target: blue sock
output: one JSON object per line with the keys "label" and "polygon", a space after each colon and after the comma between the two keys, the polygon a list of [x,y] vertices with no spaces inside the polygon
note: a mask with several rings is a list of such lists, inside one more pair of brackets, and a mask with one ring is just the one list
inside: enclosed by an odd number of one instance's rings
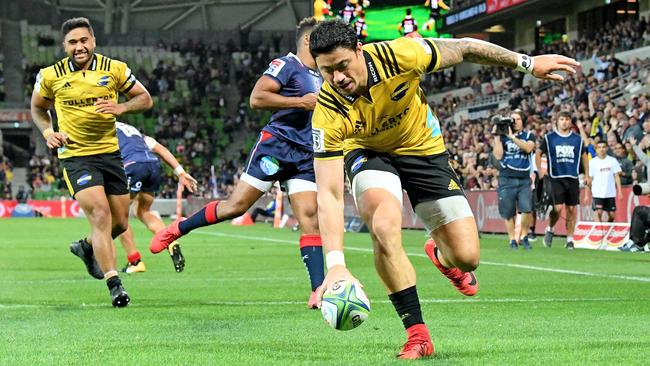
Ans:
{"label": "blue sock", "polygon": [[217,217],[217,207],[220,201],[212,201],[191,216],[184,220],[179,223],[179,228],[180,232],[184,235],[193,230],[197,228],[215,224],[221,221]]}
{"label": "blue sock", "polygon": [[302,259],[310,279],[312,292],[321,285],[324,279],[324,263],[321,239],[319,235],[302,235],[300,239],[300,248]]}

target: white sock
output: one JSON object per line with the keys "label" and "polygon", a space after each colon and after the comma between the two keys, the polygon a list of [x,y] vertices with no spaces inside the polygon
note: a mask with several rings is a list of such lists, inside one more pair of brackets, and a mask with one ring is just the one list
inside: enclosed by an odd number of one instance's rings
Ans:
{"label": "white sock", "polygon": [[570,242],[574,241],[573,240],[573,236],[567,236],[567,243]]}
{"label": "white sock", "polygon": [[547,226],[545,230],[547,232],[551,232],[552,234],[552,228],[549,226]]}

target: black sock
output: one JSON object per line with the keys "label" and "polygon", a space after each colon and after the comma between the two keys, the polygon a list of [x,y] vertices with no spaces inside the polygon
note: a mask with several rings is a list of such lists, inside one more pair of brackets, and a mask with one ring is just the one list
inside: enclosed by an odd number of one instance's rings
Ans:
{"label": "black sock", "polygon": [[109,290],[121,285],[121,281],[119,277],[117,276],[113,276],[106,280],[107,285],[109,289]]}
{"label": "black sock", "polygon": [[408,288],[389,295],[389,297],[402,321],[405,329],[406,329],[415,324],[424,324],[422,317],[420,305],[418,296],[415,284],[414,286]]}

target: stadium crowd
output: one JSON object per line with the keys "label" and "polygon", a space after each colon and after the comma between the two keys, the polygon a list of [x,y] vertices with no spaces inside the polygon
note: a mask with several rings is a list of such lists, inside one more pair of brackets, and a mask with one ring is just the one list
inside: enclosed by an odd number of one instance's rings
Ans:
{"label": "stadium crowd", "polygon": [[[494,67],[482,67],[474,76],[454,82],[454,70],[446,70],[424,80],[422,85],[428,93],[465,86],[472,87],[473,92],[462,98],[448,96],[433,107],[444,125],[444,137],[456,168],[467,190],[496,189],[498,173],[489,142],[491,138],[490,127],[485,119],[463,119],[454,123],[453,117],[459,104],[470,102],[478,96],[510,93],[507,110],[493,111],[488,113],[505,113],[509,110],[521,109],[526,116],[525,128],[532,130],[538,139],[553,128],[553,122],[561,110],[572,111],[575,120],[599,138],[607,140],[611,154],[616,154],[631,170],[624,184],[632,183],[631,179],[645,180],[644,167],[634,155],[629,139],[633,135],[639,142],[645,133],[650,133],[650,123],[647,116],[649,95],[637,94],[631,100],[621,99],[614,103],[611,89],[631,94],[648,84],[647,60],[632,60],[626,64],[616,58],[613,52],[622,47],[631,48],[648,42],[650,28],[644,18],[635,22],[622,22],[596,36],[546,46],[538,52],[555,52],[579,58],[591,56],[596,59],[597,69],[569,76],[567,82],[560,84],[544,83],[524,85],[524,75],[511,69]],[[224,44],[205,44],[190,39],[169,44],[161,40],[156,45],[156,52],[179,52],[185,61],[183,67],[162,58],[149,73],[145,68],[136,69],[136,75],[154,97],[154,108],[144,114],[145,122],[124,117],[124,122],[133,124],[174,152],[178,159],[199,182],[200,188],[198,195],[206,197],[227,197],[236,183],[246,162],[248,147],[252,145],[260,128],[268,119],[269,113],[251,110],[248,103],[248,97],[256,79],[273,57],[282,54],[279,36],[270,42],[250,41],[244,33],[238,43],[230,40]],[[65,185],[60,178],[56,157],[33,157],[30,163],[29,182],[34,195],[48,198],[66,194]],[[176,194],[176,185],[171,171],[167,171],[160,197],[173,198]],[[32,85],[40,65],[27,65],[25,85]],[[215,179],[211,179],[210,164],[215,166]]]}
{"label": "stadium crowd", "polygon": [[[531,55],[546,54],[560,54],[571,57],[579,61],[596,57],[598,66],[607,69],[611,63],[616,63],[614,53],[623,50],[627,50],[650,45],[650,27],[644,16],[635,21],[628,20],[611,26],[607,26],[593,34],[588,34],[578,39],[569,41],[558,40],[550,44],[545,44],[531,52]],[[466,87],[472,87],[475,95],[490,94],[496,92],[495,88],[482,89],[481,85],[487,83],[496,84],[505,79],[511,78],[517,88],[516,79],[524,77],[519,73],[511,69],[500,67],[483,67],[474,75],[453,80],[453,70],[446,70],[441,73],[435,73],[427,76],[424,83],[430,90],[444,91]]]}
{"label": "stadium crowd", "polygon": [[[508,109],[494,112],[503,114],[508,110],[521,109],[526,116],[524,127],[534,133],[538,141],[547,132],[551,131],[559,111],[568,111],[572,113],[574,121],[582,126],[594,139],[607,141],[611,156],[615,155],[629,171],[625,175],[624,184],[630,184],[634,181],[645,181],[644,166],[634,154],[630,140],[641,141],[645,133],[650,135],[650,120],[648,116],[649,100],[650,96],[646,93],[634,95],[629,99],[622,98],[614,102],[610,91],[618,87],[628,92],[641,89],[642,84],[647,85],[650,81],[650,73],[641,67],[648,62],[633,60],[628,64],[620,63],[600,80],[593,70],[586,74],[570,75],[566,83],[549,85],[544,83],[536,89],[529,86],[515,88],[511,86],[506,89],[511,93]],[[448,120],[443,131],[448,148],[467,189],[472,190],[496,188],[498,173],[495,163],[491,158],[489,142],[492,138],[491,127],[487,119],[462,119],[458,124],[450,120],[460,99],[447,97],[436,109],[442,120]]]}

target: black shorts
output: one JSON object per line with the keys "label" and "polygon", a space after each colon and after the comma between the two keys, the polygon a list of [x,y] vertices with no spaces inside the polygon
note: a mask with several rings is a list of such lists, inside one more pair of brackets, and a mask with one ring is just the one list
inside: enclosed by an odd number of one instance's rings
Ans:
{"label": "black shorts", "polygon": [[87,188],[100,185],[104,187],[106,195],[120,195],[129,193],[125,171],[120,153],[118,151],[113,153],[74,157],[62,159],[63,173],[67,186],[73,198],[80,191]]}
{"label": "black shorts", "polygon": [[375,170],[393,173],[399,177],[403,188],[407,193],[413,209],[421,202],[431,201],[453,196],[464,196],[464,192],[459,178],[449,163],[449,157],[447,152],[440,154],[428,156],[401,156],[375,152],[370,150],[356,149],[345,155],[345,171],[351,183],[357,173],[367,170]]}
{"label": "black shorts", "polygon": [[593,210],[602,210],[608,212],[615,212],[616,210],[616,199],[615,197],[605,198],[598,198],[594,197],[592,201],[592,206]]}
{"label": "black shorts", "polygon": [[570,206],[576,206],[579,204],[580,192],[579,187],[579,183],[578,179],[572,178],[551,178],[552,192],[552,197],[555,205],[564,204]]}
{"label": "black shorts", "polygon": [[128,185],[132,198],[140,192],[154,193],[159,191],[162,180],[161,175],[161,167],[159,161],[152,161],[148,162],[135,162],[127,163],[125,169]]}

